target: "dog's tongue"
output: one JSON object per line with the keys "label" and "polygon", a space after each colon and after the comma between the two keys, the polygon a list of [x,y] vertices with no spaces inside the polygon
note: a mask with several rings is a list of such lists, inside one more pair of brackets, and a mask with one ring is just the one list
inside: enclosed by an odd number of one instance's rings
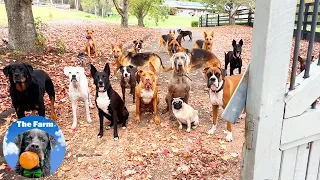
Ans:
{"label": "dog's tongue", "polygon": [[104,87],[99,87],[99,91],[104,91]]}
{"label": "dog's tongue", "polygon": [[236,52],[236,56],[239,57],[240,56],[240,52]]}

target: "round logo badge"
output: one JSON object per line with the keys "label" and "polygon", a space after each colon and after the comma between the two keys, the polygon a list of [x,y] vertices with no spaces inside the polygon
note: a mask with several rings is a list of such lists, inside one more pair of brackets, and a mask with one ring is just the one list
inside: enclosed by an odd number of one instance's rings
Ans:
{"label": "round logo badge", "polygon": [[41,116],[27,116],[16,121],[9,127],[4,137],[3,146],[3,151],[4,157],[8,165],[19,175],[29,178],[36,178],[49,176],[58,168],[64,159],[66,150],[66,143],[62,132],[56,123],[51,120]]}

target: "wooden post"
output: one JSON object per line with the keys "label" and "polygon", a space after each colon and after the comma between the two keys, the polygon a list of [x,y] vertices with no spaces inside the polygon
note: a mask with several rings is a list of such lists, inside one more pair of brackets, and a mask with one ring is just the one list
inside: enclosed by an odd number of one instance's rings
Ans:
{"label": "wooden post", "polygon": [[202,14],[199,18],[199,27],[202,27]]}
{"label": "wooden post", "polygon": [[221,25],[219,23],[220,17],[219,13],[218,15],[217,24],[217,26]]}
{"label": "wooden post", "polygon": [[284,103],[292,43],[297,0],[288,0],[284,1],[274,0],[256,0],[256,6],[250,67],[249,68],[249,77],[246,108],[247,113],[246,120],[245,143],[243,149],[243,159],[241,173],[241,180],[267,180],[278,180],[281,162],[281,158],[282,154],[279,148],[280,146],[281,132],[284,113]]}
{"label": "wooden post", "polygon": [[308,14],[310,5],[311,4],[307,3],[306,2],[305,7],[304,17],[303,24],[302,39],[304,39],[304,41],[307,37],[308,31],[307,32],[308,18]]}
{"label": "wooden post", "polygon": [[248,26],[251,26],[251,14],[252,14],[250,9],[249,8],[248,17]]}
{"label": "wooden post", "polygon": [[208,14],[206,14],[206,27],[208,27]]}

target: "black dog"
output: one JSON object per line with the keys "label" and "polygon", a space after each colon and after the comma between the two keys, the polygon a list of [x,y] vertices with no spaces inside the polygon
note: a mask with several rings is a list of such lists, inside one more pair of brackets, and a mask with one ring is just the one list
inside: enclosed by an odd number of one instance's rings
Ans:
{"label": "black dog", "polygon": [[54,86],[52,81],[48,74],[47,74],[42,70],[33,70],[33,68],[30,64],[21,63],[17,64],[11,64],[7,66],[3,70],[4,74],[9,77],[10,85],[10,94],[13,105],[17,113],[19,119],[25,116],[24,112],[32,110],[32,114],[34,115],[36,109],[39,115],[45,117],[44,93],[47,92],[50,98],[51,118],[52,120],[56,120],[56,116],[54,110],[55,95]]}
{"label": "black dog", "polygon": [[242,38],[239,42],[239,44],[237,44],[235,40],[232,41],[233,51],[229,51],[228,53],[225,53],[225,70],[227,70],[227,67],[230,62],[230,76],[234,75],[233,74],[234,69],[238,68],[239,75],[240,73],[241,75],[242,59],[241,57],[243,42]]}
{"label": "black dog", "polygon": [[183,31],[180,29],[178,29],[177,32],[182,35],[182,39],[185,40],[184,38],[185,36],[189,36],[189,41],[192,41],[192,32],[190,31]]}
{"label": "black dog", "polygon": [[128,118],[129,113],[123,101],[117,92],[112,89],[109,79],[110,73],[110,68],[108,63],[104,66],[104,71],[98,72],[96,68],[91,64],[91,76],[93,77],[96,88],[96,95],[95,99],[96,105],[98,109],[100,124],[100,128],[98,136],[100,139],[103,135],[103,118],[105,117],[111,122],[107,129],[108,129],[114,126],[114,141],[119,139],[117,130],[117,126],[118,122],[122,124],[123,129],[127,128],[126,127],[126,122]]}
{"label": "black dog", "polygon": [[125,103],[125,92],[126,88],[130,88],[130,94],[134,95],[133,96],[133,103],[135,103],[135,92],[136,80],[136,76],[137,68],[131,65],[127,66],[121,66],[119,67],[122,77],[121,75],[121,79],[120,83],[122,90],[123,100]]}
{"label": "black dog", "polygon": [[[19,149],[19,157],[23,152],[28,151],[30,151],[36,153],[39,157],[39,164],[34,168],[29,171],[33,171],[40,170],[41,172],[41,177],[44,177],[50,175],[50,160],[51,150],[53,150],[56,144],[56,142],[55,138],[46,132],[39,129],[33,129],[24,132],[20,134],[15,137],[14,142]],[[15,170],[19,175],[25,176],[24,171],[26,170],[20,165],[19,160],[16,165]],[[31,178],[37,178],[37,176],[33,175],[32,174]]]}

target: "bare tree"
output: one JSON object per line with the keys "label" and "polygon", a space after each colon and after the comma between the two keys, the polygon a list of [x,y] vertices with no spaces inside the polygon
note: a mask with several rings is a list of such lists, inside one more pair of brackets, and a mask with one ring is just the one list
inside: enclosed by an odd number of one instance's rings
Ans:
{"label": "bare tree", "polygon": [[9,47],[13,49],[19,50],[27,52],[34,51],[35,49],[36,35],[36,31],[35,27],[33,14],[32,9],[32,0],[4,0],[8,19],[9,35],[8,40],[9,38]]}
{"label": "bare tree", "polygon": [[129,5],[128,0],[123,0],[123,7],[121,8],[118,3],[117,0],[113,0],[113,2],[115,6],[118,13],[120,14],[121,18],[121,27],[124,28],[128,28],[128,3]]}

